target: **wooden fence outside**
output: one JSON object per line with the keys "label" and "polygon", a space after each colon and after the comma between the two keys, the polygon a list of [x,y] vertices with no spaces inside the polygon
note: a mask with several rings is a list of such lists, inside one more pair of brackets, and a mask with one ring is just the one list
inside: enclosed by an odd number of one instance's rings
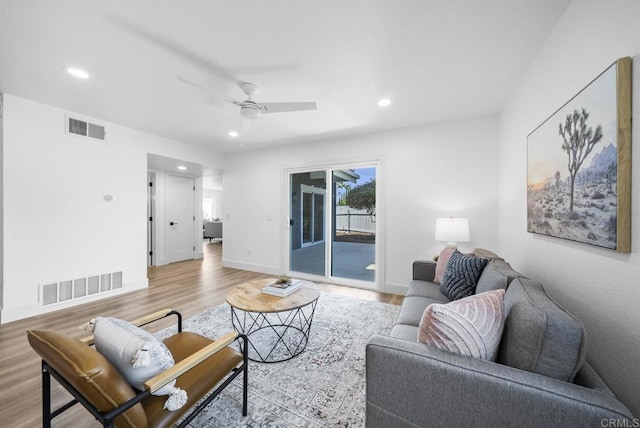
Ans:
{"label": "wooden fence outside", "polygon": [[336,206],[336,216],[335,220],[336,224],[336,231],[351,232],[362,232],[375,234],[376,230],[375,219],[375,215],[368,214],[366,210],[360,210],[345,206]]}

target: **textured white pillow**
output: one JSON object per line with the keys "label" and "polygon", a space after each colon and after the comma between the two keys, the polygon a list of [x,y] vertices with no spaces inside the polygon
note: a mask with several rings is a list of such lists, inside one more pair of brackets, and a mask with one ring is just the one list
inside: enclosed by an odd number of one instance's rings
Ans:
{"label": "textured white pillow", "polygon": [[485,292],[467,297],[444,304],[431,304],[425,309],[419,326],[418,339],[422,343],[452,352],[483,359],[495,361],[504,326],[504,290],[500,289]]}
{"label": "textured white pillow", "polygon": [[[168,369],[174,365],[174,359],[168,348],[153,335],[130,323],[116,318],[108,317],[97,317],[94,322],[93,330],[96,349],[115,366],[131,385],[140,390],[144,390],[144,383],[149,379]],[[172,411],[181,408],[186,402],[186,392],[175,387],[175,380],[154,392],[154,395],[171,395],[165,404],[165,408]]]}

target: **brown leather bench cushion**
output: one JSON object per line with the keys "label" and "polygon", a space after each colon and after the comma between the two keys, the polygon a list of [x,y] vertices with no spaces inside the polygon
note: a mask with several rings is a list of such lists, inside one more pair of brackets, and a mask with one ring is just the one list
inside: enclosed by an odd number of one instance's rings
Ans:
{"label": "brown leather bench cushion", "polygon": [[[134,397],[137,393],[126,380],[109,361],[93,348],[76,339],[63,334],[47,330],[33,330],[27,332],[29,341],[34,350],[52,367],[102,412],[109,411]],[[171,412],[163,408],[167,396],[150,396],[114,420],[115,427],[141,428],[150,427],[168,427],[188,413],[196,403],[206,395],[243,360],[243,355],[231,348],[228,346],[177,378],[176,386],[186,391],[188,396],[187,404],[177,411]],[[213,342],[212,340],[194,333],[182,332],[169,337],[164,342],[171,352],[176,363]]]}
{"label": "brown leather bench cushion", "polygon": [[[88,346],[79,340],[57,332],[48,330],[29,330],[27,334],[30,345],[44,360],[76,389],[101,412],[107,412],[136,396],[136,392],[113,365],[109,361],[93,348]],[[114,426],[119,427],[130,427],[143,428],[149,426],[142,404],[137,404],[122,415],[114,420]]]}
{"label": "brown leather bench cushion", "polygon": [[[208,359],[204,361],[177,378],[176,386],[186,391],[188,396],[187,404],[177,411],[170,412],[162,408],[167,397],[159,396],[150,396],[142,402],[146,413],[149,417],[150,425],[154,427],[166,427],[170,426],[188,413],[196,403],[206,395],[224,378],[229,374],[232,369],[242,362],[244,356],[230,347],[226,347]],[[213,342],[211,339],[189,332],[180,332],[163,341],[171,352],[176,363],[181,361],[190,355]]]}

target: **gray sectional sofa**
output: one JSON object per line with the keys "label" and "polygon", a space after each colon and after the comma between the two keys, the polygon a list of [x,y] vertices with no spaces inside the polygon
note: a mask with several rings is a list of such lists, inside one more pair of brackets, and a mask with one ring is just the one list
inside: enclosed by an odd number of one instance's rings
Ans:
{"label": "gray sectional sofa", "polygon": [[366,348],[366,426],[370,428],[385,427],[452,427],[456,426],[491,427],[579,427],[632,426],[635,421],[627,408],[617,399],[590,365],[585,361],[586,341],[581,323],[551,300],[540,285],[518,273],[505,261],[487,250],[477,249],[475,255],[490,259],[477,282],[476,293],[504,288],[505,325],[496,362],[467,357],[420,343],[417,339],[420,320],[425,309],[430,303],[448,303],[448,299],[433,281],[436,262],[418,261],[413,264],[413,278],[396,322],[388,336],[376,335],[370,338]]}

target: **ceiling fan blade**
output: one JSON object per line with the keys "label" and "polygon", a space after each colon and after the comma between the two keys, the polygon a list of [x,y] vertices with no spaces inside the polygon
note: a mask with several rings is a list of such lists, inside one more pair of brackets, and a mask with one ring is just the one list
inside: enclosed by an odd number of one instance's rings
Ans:
{"label": "ceiling fan blade", "polygon": [[291,63],[273,64],[268,64],[257,66],[239,66],[228,68],[228,72],[233,74],[237,76],[240,75],[251,75],[267,73],[279,73],[292,71],[300,68],[300,62],[289,62]]}
{"label": "ceiling fan blade", "polygon": [[203,70],[217,76],[222,79],[234,82],[239,82],[238,78],[234,76],[227,70],[218,64],[206,58],[199,53],[192,50],[185,46],[179,44],[166,37],[147,30],[123,17],[115,17],[114,22],[126,31],[137,36],[177,57],[182,59]]}
{"label": "ceiling fan blade", "polygon": [[317,106],[315,102],[278,102],[274,103],[257,103],[263,114],[271,113],[286,112],[300,111],[311,110],[316,110]]}
{"label": "ceiling fan blade", "polygon": [[241,103],[234,99],[221,97],[218,92],[213,89],[191,80],[181,76],[175,76],[180,81],[201,91],[205,92],[218,102],[223,100],[238,105]]}
{"label": "ceiling fan blade", "polygon": [[281,72],[293,70],[299,68],[300,64],[297,62],[278,64],[269,64],[258,66],[240,66],[232,68],[226,68],[214,61],[206,57],[205,54],[191,49],[187,46],[180,44],[165,36],[146,29],[122,16],[113,16],[113,22],[124,30],[153,45],[221,79],[239,84],[242,80],[237,76],[249,74]]}
{"label": "ceiling fan blade", "polygon": [[208,93],[214,96],[216,96],[217,95],[214,90],[210,88],[188,79],[181,76],[176,76],[177,79],[182,82],[195,88]]}

